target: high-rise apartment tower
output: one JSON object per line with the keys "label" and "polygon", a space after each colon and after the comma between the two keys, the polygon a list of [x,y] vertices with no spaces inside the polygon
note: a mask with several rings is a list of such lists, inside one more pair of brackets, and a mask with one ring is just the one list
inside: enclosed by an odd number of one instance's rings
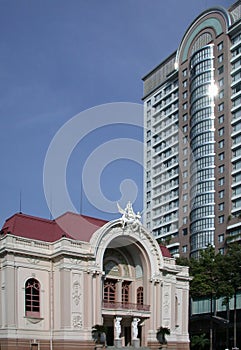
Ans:
{"label": "high-rise apartment tower", "polygon": [[231,8],[216,7],[206,10],[197,17],[187,30],[176,52],[168,57],[143,78],[144,84],[144,95],[145,155],[145,178],[144,199],[145,225],[152,230],[154,236],[166,243],[173,254],[189,257],[198,257],[200,251],[210,244],[215,246],[216,251],[224,252],[227,241],[238,240],[241,236],[241,65],[241,1],[237,1]]}

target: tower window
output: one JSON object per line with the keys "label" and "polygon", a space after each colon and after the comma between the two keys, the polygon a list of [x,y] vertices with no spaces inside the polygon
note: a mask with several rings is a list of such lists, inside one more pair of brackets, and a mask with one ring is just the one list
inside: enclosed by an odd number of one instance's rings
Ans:
{"label": "tower window", "polygon": [[220,165],[222,166],[219,166],[219,173],[224,173],[224,165]]}
{"label": "tower window", "polygon": [[219,87],[225,86],[224,85],[224,78],[222,78],[218,81]]}
{"label": "tower window", "polygon": [[220,224],[224,223],[224,215],[222,215],[218,217],[218,221]]}
{"label": "tower window", "polygon": [[218,105],[218,109],[219,111],[223,111],[224,109],[224,103],[222,103]]}
{"label": "tower window", "polygon": [[224,190],[220,190],[222,191],[219,191],[219,198],[224,198]]}
{"label": "tower window", "polygon": [[218,68],[218,74],[222,74],[224,71],[224,69],[223,64],[222,66]]}
{"label": "tower window", "polygon": [[25,315],[31,317],[39,317],[40,315],[40,284],[36,279],[32,278],[31,278],[26,281],[25,286]]}
{"label": "tower window", "polygon": [[223,48],[223,42],[220,42],[218,45],[218,51],[221,51]]}
{"label": "tower window", "polygon": [[223,136],[224,134],[224,128],[221,128],[218,130],[219,136]]}
{"label": "tower window", "polygon": [[224,209],[224,203],[220,203],[218,206],[219,211],[223,211]]}
{"label": "tower window", "polygon": [[224,140],[222,140],[218,142],[218,146],[220,149],[224,148]]}
{"label": "tower window", "polygon": [[224,178],[223,177],[219,179],[218,182],[219,186],[223,186],[224,184]]}
{"label": "tower window", "polygon": [[223,233],[219,235],[218,238],[218,242],[220,243],[224,242],[224,234]]}
{"label": "tower window", "polygon": [[218,61],[220,64],[223,60],[223,54],[222,54],[218,56]]}
{"label": "tower window", "polygon": [[218,155],[220,161],[224,160],[224,152],[223,152]]}
{"label": "tower window", "polygon": [[221,115],[218,119],[219,124],[222,124],[224,121],[224,115]]}

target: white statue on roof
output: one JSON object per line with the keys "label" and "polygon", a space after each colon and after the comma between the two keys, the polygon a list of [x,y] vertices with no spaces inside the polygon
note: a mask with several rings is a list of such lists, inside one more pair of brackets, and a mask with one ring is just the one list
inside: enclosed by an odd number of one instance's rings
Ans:
{"label": "white statue on roof", "polygon": [[117,206],[119,211],[122,215],[122,219],[121,217],[122,223],[122,228],[129,224],[132,225],[133,228],[137,228],[141,223],[140,218],[141,220],[141,216],[140,212],[135,213],[132,207],[132,205],[130,201],[127,204],[126,208],[124,209],[121,208],[118,202],[117,201]]}

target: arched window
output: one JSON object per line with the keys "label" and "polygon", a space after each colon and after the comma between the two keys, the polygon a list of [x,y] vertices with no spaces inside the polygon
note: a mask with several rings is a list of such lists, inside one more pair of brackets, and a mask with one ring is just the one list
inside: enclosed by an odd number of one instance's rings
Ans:
{"label": "arched window", "polygon": [[125,304],[129,303],[129,294],[130,286],[130,282],[124,281],[122,284],[122,303]]}
{"label": "arched window", "polygon": [[25,315],[31,317],[40,317],[40,284],[37,279],[31,278],[26,281],[25,286]]}
{"label": "arched window", "polygon": [[104,285],[104,301],[111,302],[115,302],[116,300],[116,281],[114,280],[105,280]]}
{"label": "arched window", "polygon": [[143,305],[143,287],[138,287],[137,292],[137,304],[139,305]]}

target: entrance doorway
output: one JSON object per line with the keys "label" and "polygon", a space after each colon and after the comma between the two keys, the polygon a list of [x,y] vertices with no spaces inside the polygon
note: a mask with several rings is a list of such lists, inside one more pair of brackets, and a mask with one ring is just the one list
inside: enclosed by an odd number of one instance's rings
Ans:
{"label": "entrance doorway", "polygon": [[140,347],[142,344],[142,326],[138,326],[138,337],[140,340]]}
{"label": "entrance doorway", "polygon": [[130,346],[131,344],[131,327],[129,326],[125,326],[124,329],[125,345],[126,346]]}
{"label": "entrance doorway", "polygon": [[[120,337],[122,341],[123,346],[127,347],[132,345],[132,323],[133,317],[127,316],[123,316],[121,322],[121,332]],[[114,346],[115,332],[115,327],[114,325],[116,316],[104,316],[104,324],[107,328],[106,335],[106,345],[109,346]],[[138,337],[140,340],[140,345],[142,345],[142,326],[138,326]]]}
{"label": "entrance doorway", "polygon": [[106,340],[107,346],[113,346],[114,344],[114,327],[110,326],[107,327]]}

